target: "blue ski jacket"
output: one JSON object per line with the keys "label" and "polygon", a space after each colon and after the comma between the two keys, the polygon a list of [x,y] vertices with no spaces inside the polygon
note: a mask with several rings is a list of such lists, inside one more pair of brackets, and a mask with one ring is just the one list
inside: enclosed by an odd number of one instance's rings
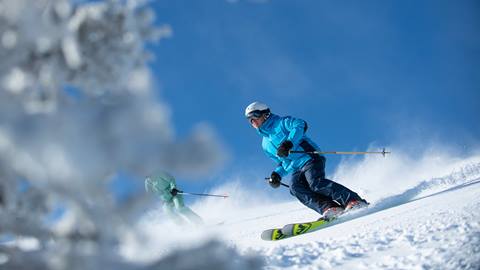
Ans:
{"label": "blue ski jacket", "polygon": [[307,125],[305,121],[301,119],[289,116],[281,117],[275,114],[271,114],[265,121],[256,131],[262,136],[263,136],[262,147],[267,156],[274,160],[278,165],[274,171],[283,177],[290,173],[300,170],[307,162],[313,158],[313,155],[301,153],[294,153],[290,154],[286,157],[281,157],[277,156],[277,150],[281,143],[287,140],[291,141],[293,145],[292,151],[320,151],[319,147],[309,138],[305,134]]}

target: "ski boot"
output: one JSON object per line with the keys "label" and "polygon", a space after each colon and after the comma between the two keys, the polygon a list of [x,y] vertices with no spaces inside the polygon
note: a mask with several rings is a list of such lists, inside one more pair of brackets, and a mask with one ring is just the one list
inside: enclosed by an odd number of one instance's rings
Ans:
{"label": "ski boot", "polygon": [[362,208],[368,206],[369,204],[368,202],[362,199],[358,200],[352,199],[354,200],[349,201],[346,206],[345,209],[345,211],[348,211]]}
{"label": "ski boot", "polygon": [[321,219],[326,220],[328,221],[336,218],[344,213],[344,209],[342,207],[336,206],[331,206],[333,207],[328,208],[323,212],[322,216],[319,220]]}

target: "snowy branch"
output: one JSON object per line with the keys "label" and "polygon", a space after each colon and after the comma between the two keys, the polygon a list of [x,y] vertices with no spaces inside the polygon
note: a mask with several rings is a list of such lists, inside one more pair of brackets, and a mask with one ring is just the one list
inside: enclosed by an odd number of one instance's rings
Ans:
{"label": "snowy branch", "polygon": [[[134,269],[139,265],[120,260],[115,250],[120,240],[151,201],[143,192],[132,193],[127,203],[116,203],[109,186],[113,175],[122,170],[140,178],[159,168],[173,168],[176,172],[205,173],[222,163],[225,157],[214,132],[207,126],[200,126],[185,140],[179,141],[175,138],[168,107],[157,98],[152,91],[155,87],[146,63],[150,58],[144,44],[172,35],[169,26],[155,27],[153,11],[141,1],[112,1],[74,4],[65,0],[0,0],[0,120],[0,255],[6,256],[6,268],[25,269]],[[2,242],[17,242],[28,237],[40,243],[30,250],[17,246],[1,245]],[[54,216],[58,207],[64,208],[62,215]]]}

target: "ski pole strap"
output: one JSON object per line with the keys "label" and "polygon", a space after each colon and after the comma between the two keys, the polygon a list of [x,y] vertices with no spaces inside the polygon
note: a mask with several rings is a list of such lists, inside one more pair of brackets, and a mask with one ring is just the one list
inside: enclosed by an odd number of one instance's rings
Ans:
{"label": "ski pole strap", "polygon": [[186,192],[178,190],[177,192],[178,194],[187,195],[201,196],[218,197],[227,198],[230,196],[226,195],[209,194],[198,193],[194,193]]}
{"label": "ski pole strap", "polygon": [[350,155],[369,154],[381,154],[385,157],[386,154],[390,154],[391,153],[390,151],[386,151],[385,148],[381,151],[367,151],[363,152],[353,151],[290,151],[290,153],[296,153],[315,154],[331,154]]}

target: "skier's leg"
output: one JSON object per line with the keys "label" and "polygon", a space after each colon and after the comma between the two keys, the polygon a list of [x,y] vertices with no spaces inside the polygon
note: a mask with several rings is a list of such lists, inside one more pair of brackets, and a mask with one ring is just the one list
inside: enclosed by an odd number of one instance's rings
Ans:
{"label": "skier's leg", "polygon": [[196,225],[200,225],[204,224],[204,223],[201,217],[198,215],[188,207],[185,206],[179,209],[178,208],[179,213],[183,216],[191,223]]}
{"label": "skier's leg", "polygon": [[298,199],[301,203],[315,211],[319,213],[319,214],[323,214],[325,210],[333,206],[338,206],[329,198],[321,194],[316,193],[312,191],[303,173],[299,171],[294,173],[293,174],[291,180],[290,193]]}
{"label": "skier's leg", "polygon": [[174,197],[173,201],[177,212],[181,215],[191,223],[198,225],[204,224],[204,223],[201,217],[184,204],[183,196],[184,195],[178,194]]}
{"label": "skier's leg", "polygon": [[355,200],[364,201],[359,195],[346,187],[331,180],[325,178],[325,157],[320,157],[305,165],[303,169],[305,176],[307,182],[312,191],[327,197],[341,205],[342,207],[346,207],[349,202]]}
{"label": "skier's leg", "polygon": [[164,202],[163,207],[162,205],[163,211],[170,220],[173,220],[174,223],[178,225],[184,225],[185,223],[184,219],[175,211],[175,204],[171,201],[167,202]]}

